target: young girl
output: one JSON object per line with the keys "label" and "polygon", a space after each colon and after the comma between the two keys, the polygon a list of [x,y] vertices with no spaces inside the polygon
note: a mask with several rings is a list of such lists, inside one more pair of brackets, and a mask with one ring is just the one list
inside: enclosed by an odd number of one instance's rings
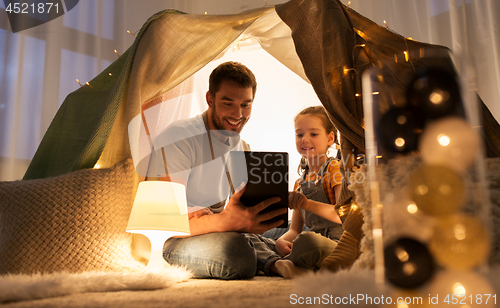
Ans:
{"label": "young girl", "polygon": [[[328,149],[336,142],[336,131],[322,106],[317,106],[304,109],[295,118],[296,148],[302,157],[299,169],[302,174],[295,184],[294,191],[289,193],[289,209],[294,209],[290,229],[276,241],[276,249],[283,259],[276,261],[275,265],[282,277],[289,278],[311,270],[316,270],[320,268],[324,260],[334,249],[343,232],[340,219],[334,208],[340,192],[342,178],[338,161],[327,156]],[[302,232],[304,224],[311,230]]]}

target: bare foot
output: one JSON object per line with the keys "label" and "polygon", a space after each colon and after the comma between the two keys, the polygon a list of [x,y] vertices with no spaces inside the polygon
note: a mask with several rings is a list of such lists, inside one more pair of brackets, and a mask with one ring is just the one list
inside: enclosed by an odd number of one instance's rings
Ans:
{"label": "bare foot", "polygon": [[281,275],[286,279],[291,279],[298,276],[305,274],[309,272],[309,270],[299,267],[294,265],[292,261],[288,260],[279,260],[275,262],[275,265]]}

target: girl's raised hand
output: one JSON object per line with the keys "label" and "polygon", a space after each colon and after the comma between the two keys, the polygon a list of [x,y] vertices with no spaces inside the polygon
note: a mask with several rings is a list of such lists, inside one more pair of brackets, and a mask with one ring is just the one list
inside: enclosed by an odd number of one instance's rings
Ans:
{"label": "girl's raised hand", "polygon": [[305,195],[299,192],[295,191],[291,191],[288,196],[289,208],[294,210],[305,209],[306,209],[308,201],[308,200]]}

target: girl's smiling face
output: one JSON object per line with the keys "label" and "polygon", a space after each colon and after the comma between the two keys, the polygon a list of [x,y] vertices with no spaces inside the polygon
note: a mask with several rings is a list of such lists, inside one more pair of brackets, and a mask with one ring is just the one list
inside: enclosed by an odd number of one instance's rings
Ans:
{"label": "girl's smiling face", "polygon": [[321,119],[317,116],[309,114],[304,114],[297,117],[295,121],[295,126],[296,146],[297,150],[302,156],[308,160],[310,160],[315,157],[320,158],[322,154],[326,158],[326,153],[329,146],[333,144],[335,137],[334,132],[327,133],[324,127]]}

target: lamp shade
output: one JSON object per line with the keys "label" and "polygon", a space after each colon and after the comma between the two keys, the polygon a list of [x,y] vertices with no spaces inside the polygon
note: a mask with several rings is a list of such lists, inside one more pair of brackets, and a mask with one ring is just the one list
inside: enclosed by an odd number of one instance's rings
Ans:
{"label": "lamp shade", "polygon": [[177,183],[161,181],[146,181],[139,184],[135,199],[129,220],[126,231],[133,233],[139,233],[143,234],[149,230],[166,231],[171,232],[171,235],[185,235],[190,233],[187,211],[187,205],[185,187],[184,185]]}

